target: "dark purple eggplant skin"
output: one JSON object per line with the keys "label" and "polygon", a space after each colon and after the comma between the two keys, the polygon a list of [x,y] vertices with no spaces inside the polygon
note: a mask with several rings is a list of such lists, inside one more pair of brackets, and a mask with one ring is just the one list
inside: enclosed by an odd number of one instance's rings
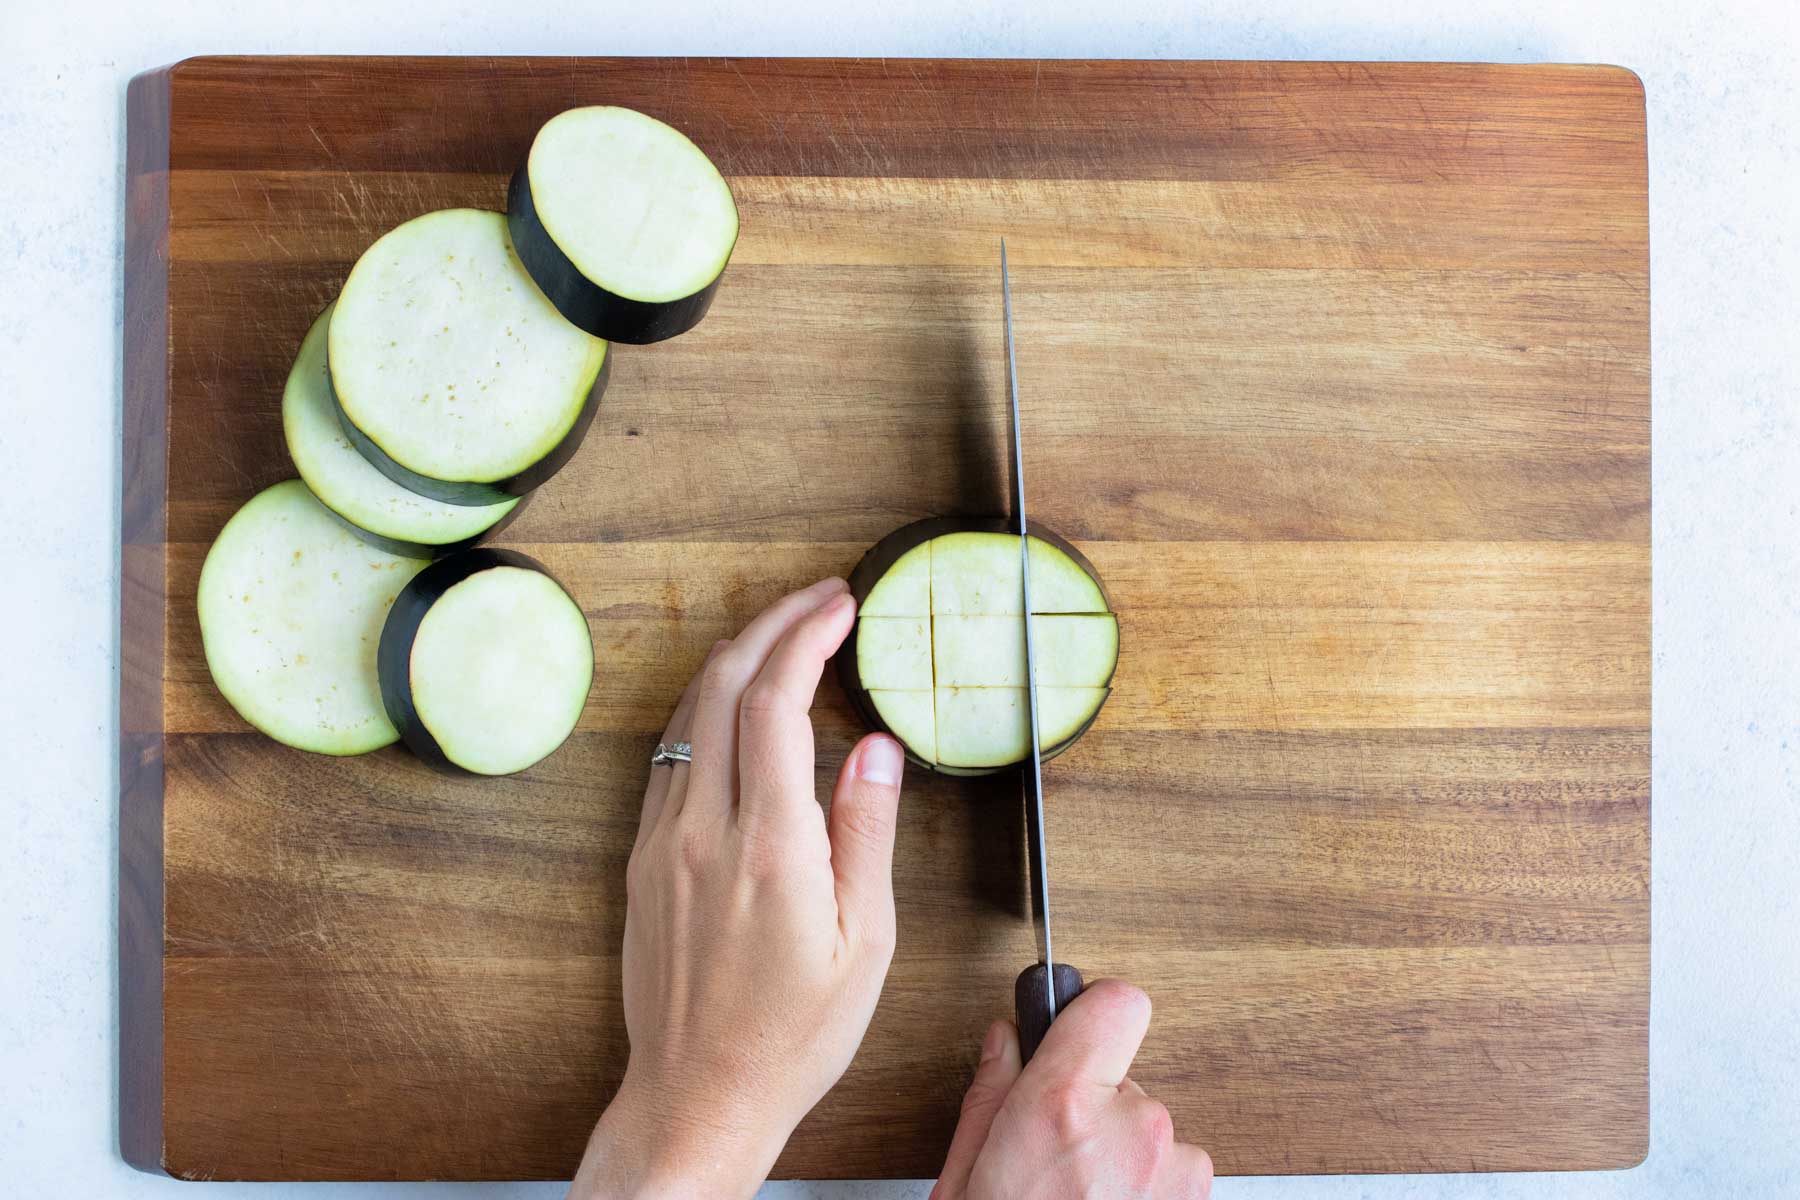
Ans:
{"label": "dark purple eggplant skin", "polygon": [[513,567],[535,571],[562,585],[540,562],[519,552],[483,546],[437,561],[414,576],[396,599],[384,623],[377,651],[377,672],[384,708],[406,747],[427,764],[449,775],[466,776],[475,774],[451,761],[419,716],[412,697],[410,682],[410,658],[418,628],[432,605],[452,587],[478,573],[498,567]]}
{"label": "dark purple eggplant skin", "polygon": [[[849,588],[858,608],[877,584],[903,555],[932,538],[959,532],[988,532],[1014,534],[1018,531],[1009,519],[998,517],[933,517],[915,521],[888,534],[867,551],[848,577]],[[842,688],[859,718],[873,731],[891,733],[879,715],[857,672],[858,621],[835,656],[836,671]],[[1104,582],[1091,561],[1062,536],[1039,524],[1032,524],[1029,533],[1068,555],[1096,583],[1109,610],[1113,607]],[[926,770],[947,776],[980,777],[1012,769],[1017,763],[988,768],[962,768],[924,762],[897,736],[909,762]],[[1110,690],[1093,716],[1065,740],[1041,751],[1040,762],[1046,762],[1066,751],[1084,736],[1110,697]]]}
{"label": "dark purple eggplant skin", "polygon": [[471,537],[447,544],[422,543],[392,538],[366,530],[336,510],[314,493],[330,516],[364,542],[397,556],[419,559],[433,560],[448,557],[473,548],[493,538],[511,524],[531,503],[530,496],[523,497],[507,514],[487,529]]}
{"label": "dark purple eggplant skin", "polygon": [[[529,493],[553,476],[572,458],[586,436],[608,384],[613,357],[613,346],[608,345],[598,372],[579,413],[563,438],[547,455],[513,476],[490,482],[442,480],[418,474],[393,459],[349,418],[333,386],[331,392],[334,413],[343,432],[364,458],[396,484],[419,495],[445,503],[467,506],[484,506]],[[329,358],[326,377],[330,380]]]}
{"label": "dark purple eggplant skin", "polygon": [[648,302],[617,295],[584,276],[546,229],[535,207],[527,164],[517,168],[509,184],[507,212],[509,232],[516,252],[525,269],[564,318],[582,330],[613,343],[643,345],[665,340],[694,328],[707,313],[725,271],[724,266],[705,287],[685,297],[665,302]]}

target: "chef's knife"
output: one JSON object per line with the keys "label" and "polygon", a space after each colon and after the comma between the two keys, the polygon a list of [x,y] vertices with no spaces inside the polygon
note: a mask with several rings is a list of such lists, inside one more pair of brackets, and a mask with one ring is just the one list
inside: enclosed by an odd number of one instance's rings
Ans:
{"label": "chef's knife", "polygon": [[1036,668],[1021,433],[1009,281],[1004,239],[1001,243],[1001,275],[1006,344],[1010,458],[1014,528],[1019,536],[1026,667],[1025,709],[1030,736],[1030,755],[1021,772],[1027,836],[1031,910],[1039,959],[1020,974],[1015,984],[1015,1005],[1023,1062],[1031,1058],[1059,1011],[1083,989],[1082,977],[1074,967],[1054,962],[1052,950],[1042,792],[1041,749],[1037,715]]}

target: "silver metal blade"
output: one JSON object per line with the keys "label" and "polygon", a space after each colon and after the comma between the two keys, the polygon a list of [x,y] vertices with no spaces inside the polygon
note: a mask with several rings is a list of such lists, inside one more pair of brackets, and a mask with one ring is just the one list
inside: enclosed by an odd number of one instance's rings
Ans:
{"label": "silver metal blade", "polygon": [[1032,600],[1021,430],[1009,279],[1004,238],[1001,242],[1001,275],[1007,359],[1007,385],[1009,400],[1013,522],[1019,536],[1026,657],[1026,713],[1030,736],[1030,758],[1021,772],[1026,819],[1032,915],[1041,963],[1045,966],[1046,1012],[1053,1020],[1057,1012],[1050,927],[1046,848],[1042,792],[1041,749],[1037,715],[1036,667],[1032,615]]}

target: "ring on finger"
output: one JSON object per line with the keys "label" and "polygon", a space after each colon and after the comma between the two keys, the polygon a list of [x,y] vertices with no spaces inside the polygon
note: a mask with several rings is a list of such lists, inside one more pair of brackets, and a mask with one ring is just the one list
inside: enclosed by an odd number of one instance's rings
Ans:
{"label": "ring on finger", "polygon": [[673,766],[677,763],[692,763],[692,745],[684,740],[668,743],[659,743],[651,757],[651,766]]}

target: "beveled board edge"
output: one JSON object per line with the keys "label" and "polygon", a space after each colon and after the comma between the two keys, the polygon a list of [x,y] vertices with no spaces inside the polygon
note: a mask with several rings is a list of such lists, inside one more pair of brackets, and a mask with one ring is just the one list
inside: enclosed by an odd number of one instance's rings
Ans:
{"label": "beveled board edge", "polygon": [[121,552],[119,718],[119,1149],[126,1162],[140,1170],[163,1173],[163,997],[164,889],[163,866],[163,665],[166,601],[168,334],[169,163],[171,120],[171,67],[139,74],[130,81],[126,95],[125,248],[123,302]]}
{"label": "beveled board edge", "polygon": [[[1478,117],[1494,104],[1593,104],[1603,111],[1642,107],[1642,82],[1625,68],[1594,64],[1370,61],[1021,58],[256,56],[189,59],[173,68],[198,115],[208,107],[257,106],[268,118],[248,130],[196,120],[174,146],[173,169],[308,170],[324,155],[338,172],[458,172],[511,176],[543,114],[582,103],[618,103],[679,122],[727,176],[1243,181],[1314,179],[1322,170],[1407,181],[1462,179],[1504,170],[1512,145],[1467,140],[1421,144],[1417,129],[1386,122],[1363,132],[1385,138],[1378,153],[1360,141],[1341,146],[1316,136],[1315,123],[1391,110],[1393,85],[1428,86],[1436,108],[1417,116],[1426,126]],[[291,137],[295,96],[305,96],[316,75],[354,73],[382,96],[392,120],[329,130],[306,140]],[[1639,188],[1639,141],[1576,138],[1533,144],[1545,178]],[[435,89],[454,91],[492,112],[484,127],[435,136],[429,149],[394,139],[392,130],[436,119]],[[799,89],[807,96],[806,120],[771,119],[770,97]],[[1262,114],[1245,125],[1224,125],[1209,119],[1215,94]],[[1123,125],[1135,130],[1129,140],[1113,136]]]}

